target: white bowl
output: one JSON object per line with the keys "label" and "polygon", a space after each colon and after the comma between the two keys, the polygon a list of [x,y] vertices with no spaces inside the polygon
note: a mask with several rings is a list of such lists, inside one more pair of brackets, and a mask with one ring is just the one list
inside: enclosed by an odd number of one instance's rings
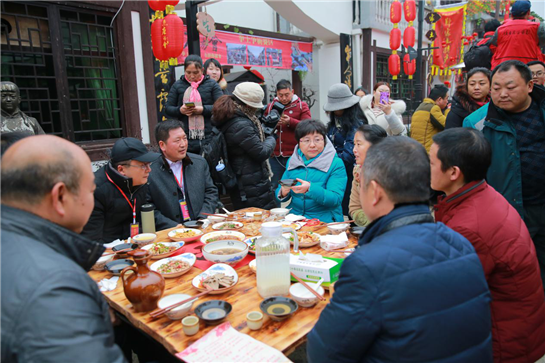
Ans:
{"label": "white bowl", "polygon": [[271,215],[273,215],[279,217],[285,217],[290,211],[290,209],[284,208],[274,208],[270,210]]}
{"label": "white bowl", "polygon": [[108,256],[104,256],[100,257],[92,268],[94,270],[96,270],[101,271],[105,269],[105,265],[112,260],[115,255],[115,254],[112,253],[112,254]]}
{"label": "white bowl", "polygon": [[157,237],[157,235],[152,233],[142,233],[132,237],[132,241],[137,244],[140,247],[147,245],[155,241]]}
{"label": "white bowl", "polygon": [[[238,240],[236,239],[243,241],[246,237],[243,233],[236,231],[231,230],[228,230],[224,231],[217,231],[211,232],[206,234],[201,237],[200,241],[205,244],[215,242],[222,240]],[[219,237],[222,239],[217,239],[215,238]]]}
{"label": "white bowl", "polygon": [[[209,261],[213,263],[222,263],[227,264],[233,266],[240,262],[241,260],[245,258],[248,253],[248,246],[245,242],[236,240],[223,240],[205,244],[202,249],[202,253],[204,258]],[[213,254],[212,252],[224,248],[233,248],[241,251],[240,252],[224,255]]]}
{"label": "white bowl", "polygon": [[[197,299],[195,299],[184,304],[169,311],[164,314],[172,320],[180,320],[187,315],[193,304]],[[191,297],[190,295],[182,294],[171,294],[173,295],[168,295],[162,298],[158,302],[158,308],[162,309],[169,306],[187,299]]]}
{"label": "white bowl", "polygon": [[339,224],[328,226],[327,227],[330,233],[336,235],[337,235],[343,232],[347,232],[350,227],[350,224],[348,223],[344,224]]}
{"label": "white bowl", "polygon": [[226,215],[220,215],[223,217],[221,217],[218,215],[214,216],[209,216],[206,218],[212,222],[212,223],[216,223],[224,221],[228,216]]}
{"label": "white bowl", "polygon": [[256,268],[257,268],[256,264],[256,260],[255,259],[251,261],[248,266],[249,266],[249,267],[253,273],[256,273]]}
{"label": "white bowl", "polygon": [[[296,301],[299,306],[304,307],[310,307],[314,305],[318,302],[318,298],[307,289],[300,283],[296,283],[291,285],[289,291],[292,298]],[[325,291],[321,285],[316,291],[323,297]],[[311,283],[306,283],[309,284]]]}

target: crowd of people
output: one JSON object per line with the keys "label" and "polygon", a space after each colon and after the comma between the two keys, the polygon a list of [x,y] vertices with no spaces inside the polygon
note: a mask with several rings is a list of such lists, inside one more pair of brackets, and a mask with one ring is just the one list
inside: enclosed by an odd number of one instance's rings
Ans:
{"label": "crowd of people", "polygon": [[[516,38],[510,35],[528,24],[529,2],[518,0],[513,7],[514,19],[502,25],[494,22],[483,40],[494,48],[493,69],[478,67],[470,69],[450,100],[448,86],[435,85],[411,117],[410,128],[403,125],[404,101],[390,99],[391,86],[379,81],[370,92],[361,88],[354,94],[346,84],[333,84],[327,92],[327,123],[312,118],[308,105],[296,95],[289,80],[277,82],[275,98],[266,106],[261,85],[243,81],[229,93],[220,62],[191,55],[185,59],[183,76],[173,84],[165,108],[170,119],[156,124],[154,135],[158,150],[150,151],[138,138],[121,138],[112,147],[109,162],[92,175],[88,154],[75,144],[54,136],[14,134],[12,139],[2,137],[1,191],[2,267],[2,361],[82,361],[123,362],[127,357],[115,342],[109,310],[96,285],[86,273],[106,249],[103,244],[141,232],[142,205],[153,203],[156,229],[166,229],[199,219],[220,209],[220,194],[228,194],[235,209],[250,207],[269,209],[285,204],[294,213],[329,223],[349,219],[366,228],[354,252],[344,260],[334,294],[308,338],[307,354],[310,362],[417,361],[456,362],[545,362],[545,133],[545,64],[535,50],[542,34],[537,23]],[[26,132],[43,134],[39,124],[18,113],[19,91],[11,82],[2,82],[2,112]],[[218,177],[221,171],[229,173],[232,184]],[[220,157],[211,164],[210,149]],[[515,53],[512,49],[522,42],[525,46]]]}

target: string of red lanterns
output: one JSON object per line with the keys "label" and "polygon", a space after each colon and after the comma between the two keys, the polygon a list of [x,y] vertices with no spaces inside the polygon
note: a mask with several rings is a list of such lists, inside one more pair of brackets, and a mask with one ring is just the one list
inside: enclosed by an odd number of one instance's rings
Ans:
{"label": "string of red lanterns", "polygon": [[398,29],[398,24],[401,20],[402,12],[402,5],[398,0],[394,0],[390,7],[390,20],[393,24],[393,28],[390,32],[390,49],[392,50],[392,54],[389,56],[388,63],[388,67],[393,80],[397,80],[397,76],[399,75],[400,71],[400,58],[398,54],[397,55],[397,50],[401,44],[401,32],[399,28]]}
{"label": "string of red lanterns", "polygon": [[[149,0],[148,3],[151,8],[156,11],[155,15],[152,17],[151,34],[152,47],[154,55],[160,62],[160,69],[168,69],[169,65],[178,65],[177,58],[182,53],[184,44],[184,35],[183,22],[173,11],[174,7],[180,0]],[[166,17],[162,12],[166,10]]]}
{"label": "string of red lanterns", "polygon": [[[408,26],[405,30],[403,34],[403,43],[405,48],[414,47],[415,43],[415,29],[413,23],[416,17],[416,5],[415,0],[405,0],[403,7],[405,19],[408,22]],[[404,74],[408,75],[408,79],[412,79],[414,74],[416,70],[416,59],[411,60],[409,54],[405,54],[403,61]]]}

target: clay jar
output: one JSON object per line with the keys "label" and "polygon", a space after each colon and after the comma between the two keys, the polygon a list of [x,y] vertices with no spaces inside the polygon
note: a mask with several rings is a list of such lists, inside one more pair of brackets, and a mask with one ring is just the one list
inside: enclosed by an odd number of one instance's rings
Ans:
{"label": "clay jar", "polygon": [[[157,308],[157,304],[163,293],[165,286],[164,278],[159,273],[150,270],[147,264],[151,256],[147,251],[140,249],[135,249],[127,254],[134,259],[136,266],[130,266],[123,269],[120,274],[123,282],[124,292],[127,298],[132,304],[136,312],[145,312],[153,310]],[[129,271],[135,272],[127,275]]]}

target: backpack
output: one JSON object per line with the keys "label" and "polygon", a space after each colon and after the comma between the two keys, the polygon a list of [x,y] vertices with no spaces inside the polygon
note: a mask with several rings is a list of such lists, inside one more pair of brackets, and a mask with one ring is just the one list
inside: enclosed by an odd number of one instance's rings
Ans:
{"label": "backpack", "polygon": [[483,67],[491,70],[491,62],[493,55],[491,51],[489,46],[491,42],[491,38],[488,41],[480,46],[476,44],[474,45],[465,53],[464,58],[465,67],[466,71],[470,71],[472,69],[476,67]]}
{"label": "backpack", "polygon": [[[216,185],[223,185],[228,191],[236,186],[236,177],[229,164],[228,160],[227,145],[222,132],[213,126],[211,136],[206,138],[202,145],[201,152],[206,161],[207,161],[212,179]],[[219,164],[224,164],[225,168],[219,173],[215,167]]]}

